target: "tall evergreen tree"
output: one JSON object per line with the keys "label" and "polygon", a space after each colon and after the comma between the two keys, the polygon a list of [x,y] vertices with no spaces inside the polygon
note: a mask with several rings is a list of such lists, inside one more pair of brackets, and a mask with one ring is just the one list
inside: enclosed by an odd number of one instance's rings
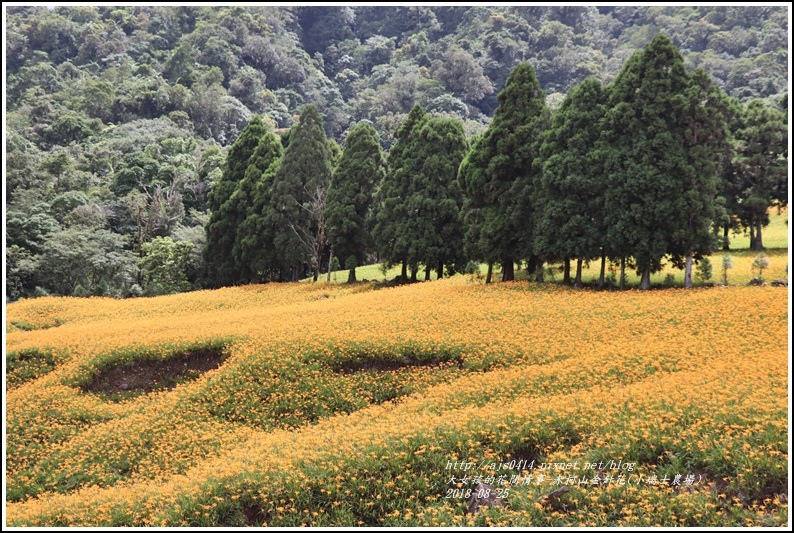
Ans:
{"label": "tall evergreen tree", "polygon": [[[349,264],[360,265],[364,263],[367,253],[372,247],[372,239],[370,231],[373,198],[375,185],[381,183],[385,175],[385,162],[380,145],[379,134],[370,122],[362,122],[352,127],[348,133],[340,160],[332,175],[326,206],[326,217],[328,228],[328,240],[333,253],[340,258],[341,264]],[[350,270],[348,282],[356,282],[355,265]]]}
{"label": "tall evergreen tree", "polygon": [[468,197],[467,210],[476,210],[476,222],[480,225],[476,232],[478,240],[475,247],[487,262],[499,261],[502,265],[504,282],[513,279],[513,263],[527,250],[532,234],[532,221],[523,206],[531,207],[529,195],[534,177],[533,170],[534,153],[544,120],[545,96],[538,83],[534,68],[529,63],[522,63],[513,69],[498,97],[499,106],[489,127],[472,149],[460,167],[459,178],[461,186]]}
{"label": "tall evergreen tree", "polygon": [[460,120],[444,118],[430,118],[416,131],[417,149],[413,155],[413,164],[410,168],[411,179],[410,194],[407,200],[407,216],[405,226],[411,239],[410,256],[425,263],[426,280],[432,267],[438,271],[438,278],[443,277],[444,266],[461,268],[464,231],[459,216],[462,205],[462,191],[457,180],[458,169],[469,147]]}
{"label": "tall evergreen tree", "polygon": [[788,152],[788,130],[784,114],[773,108],[766,106],[761,100],[755,100],[744,106],[736,133],[737,151],[733,166],[735,174],[735,202],[741,224],[750,231],[752,250],[763,250],[762,227],[769,223],[768,209],[772,204],[786,205],[788,198],[787,160]]}
{"label": "tall evergreen tree", "polygon": [[602,256],[602,270],[606,257],[603,216],[604,187],[602,153],[597,147],[606,110],[605,94],[599,81],[591,78],[573,88],[553,116],[551,128],[546,132],[541,149],[541,178],[539,191],[541,210],[535,233],[535,245],[538,255],[546,259],[577,258],[576,285],[581,284],[582,260]]}
{"label": "tall evergreen tree", "polygon": [[273,215],[270,203],[270,194],[276,172],[283,154],[283,150],[280,141],[274,133],[268,132],[263,137],[250,159],[244,177],[230,201],[238,201],[240,210],[245,209],[246,217],[238,227],[233,250],[233,256],[241,274],[252,281],[260,281],[263,276],[267,276],[277,269],[276,259],[274,253],[272,223]]}
{"label": "tall evergreen tree", "polygon": [[409,260],[416,261],[416,257],[409,257],[411,238],[405,226],[407,218],[407,200],[411,193],[412,180],[411,169],[416,164],[414,160],[418,148],[416,130],[417,132],[428,118],[421,106],[417,104],[412,109],[407,118],[398,129],[395,135],[395,143],[389,153],[387,174],[380,188],[377,201],[378,210],[373,229],[373,236],[382,261],[388,264],[402,263],[402,281],[407,280],[407,268]]}
{"label": "tall evergreen tree", "polygon": [[221,178],[207,194],[207,205],[211,212],[210,219],[207,226],[207,247],[205,253],[212,279],[216,285],[235,284],[239,279],[239,272],[232,252],[237,233],[238,226],[246,216],[246,209],[240,210],[240,204],[229,202],[238,187],[239,182],[243,179],[251,157],[268,128],[259,116],[255,116],[242,132],[229,150]]}
{"label": "tall evergreen tree", "polygon": [[274,246],[278,260],[283,269],[282,277],[296,281],[306,272],[307,265],[314,271],[315,280],[318,276],[325,243],[325,199],[332,171],[332,154],[330,145],[325,135],[321,117],[315,105],[310,104],[302,107],[299,122],[291,131],[289,144],[286,149],[272,186],[270,203],[274,213],[273,224],[275,228]]}
{"label": "tall evergreen tree", "polygon": [[692,288],[692,263],[694,258],[700,259],[716,250],[718,243],[717,236],[712,230],[715,223],[724,220],[724,208],[716,200],[719,193],[723,167],[731,161],[732,149],[728,124],[732,118],[730,101],[721,89],[715,85],[703,70],[698,69],[691,76],[690,85],[685,94],[685,106],[683,115],[685,156],[687,172],[676,177],[682,190],[673,200],[673,208],[677,215],[669,251],[672,256],[673,263],[685,269],[684,288]]}
{"label": "tall evergreen tree", "polygon": [[[650,273],[660,270],[665,254],[680,252],[682,247],[696,248],[702,245],[702,229],[714,210],[713,176],[697,174],[702,170],[711,170],[698,158],[702,157],[701,139],[696,141],[689,129],[693,124],[691,101],[687,97],[692,87],[692,80],[685,70],[682,57],[668,37],[659,34],[647,46],[631,57],[609,90],[611,108],[607,115],[609,129],[605,139],[611,148],[604,167],[609,180],[606,198],[606,216],[608,240],[622,257],[632,254],[641,277],[641,289],[650,288]],[[681,236],[689,231],[698,232],[698,236],[688,241]],[[710,111],[703,116],[711,117]]]}
{"label": "tall evergreen tree", "polygon": [[722,209],[723,207],[722,219],[715,222],[715,235],[723,234],[721,239],[722,249],[726,251],[730,249],[730,231],[738,231],[741,227],[741,222],[739,216],[741,209],[741,194],[742,188],[741,175],[738,169],[738,161],[736,157],[737,133],[741,126],[742,104],[738,99],[730,97],[727,100],[729,107],[729,114],[733,119],[729,121],[730,147],[731,157],[722,166],[722,173],[719,182],[719,198]]}

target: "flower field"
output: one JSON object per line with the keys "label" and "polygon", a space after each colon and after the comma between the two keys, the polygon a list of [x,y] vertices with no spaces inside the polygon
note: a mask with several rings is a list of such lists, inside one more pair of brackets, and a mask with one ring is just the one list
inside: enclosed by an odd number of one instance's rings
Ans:
{"label": "flower field", "polygon": [[[345,525],[354,526],[619,526],[780,526],[788,523],[788,294],[786,288],[740,286],[617,292],[582,290],[524,282],[483,285],[461,277],[374,291],[370,284],[269,284],[130,300],[45,297],[6,306],[7,525],[90,526]],[[134,364],[161,367],[186,355],[216,354],[214,367],[137,388],[112,380]],[[505,503],[474,514],[466,513],[467,496],[475,487],[474,479],[489,483]],[[111,395],[88,388],[102,379],[118,390]],[[785,257],[779,256],[779,273],[767,272],[766,278],[784,277]],[[563,486],[570,489],[558,497],[543,497]]]}

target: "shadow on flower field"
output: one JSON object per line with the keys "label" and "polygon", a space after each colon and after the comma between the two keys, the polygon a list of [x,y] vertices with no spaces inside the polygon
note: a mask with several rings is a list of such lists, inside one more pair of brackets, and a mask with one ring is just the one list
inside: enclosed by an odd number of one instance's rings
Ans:
{"label": "shadow on flower field", "polygon": [[[160,526],[270,525],[275,526],[451,526],[782,525],[788,520],[788,304],[786,288],[736,286],[687,290],[600,292],[516,282],[484,286],[462,277],[375,291],[369,285],[297,284],[256,285],[143,299],[39,298],[7,306],[7,520],[9,525]],[[467,500],[477,481],[487,483],[505,503],[468,514]],[[58,327],[18,328],[13,323],[48,324]]]}

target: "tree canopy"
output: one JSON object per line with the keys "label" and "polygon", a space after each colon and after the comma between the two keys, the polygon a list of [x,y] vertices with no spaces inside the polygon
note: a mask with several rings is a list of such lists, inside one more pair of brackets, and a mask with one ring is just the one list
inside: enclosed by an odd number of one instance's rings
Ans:
{"label": "tree canopy", "polygon": [[350,270],[349,281],[355,281],[355,265],[365,264],[367,254],[373,247],[371,232],[373,203],[375,186],[381,183],[385,175],[385,162],[380,145],[378,132],[370,123],[361,122],[350,129],[346,138],[343,151],[338,164],[333,173],[328,193],[326,208],[326,219],[328,226],[328,240],[334,254],[341,259],[340,264],[347,264],[352,257],[353,266]]}
{"label": "tree canopy", "polygon": [[[464,167],[487,169],[482,155],[503,140],[515,148],[503,149],[514,161],[494,159],[494,170],[512,167],[513,177],[493,174],[481,183],[495,189],[471,189],[461,180],[465,257],[504,264],[503,278],[511,279],[512,262],[550,260],[584,251],[553,248],[545,231],[575,232],[585,218],[546,219],[546,209],[556,205],[560,217],[565,208],[543,196],[564,194],[563,183],[544,182],[543,134],[555,110],[584,79],[598,80],[607,96],[615,83],[626,84],[626,59],[664,32],[677,50],[687,77],[702,68],[700,90],[693,86],[670,104],[690,111],[700,95],[719,107],[716,89],[731,97],[730,155],[724,155],[717,135],[712,137],[722,171],[717,193],[726,199],[699,211],[688,226],[698,242],[684,242],[684,227],[663,229],[656,241],[675,240],[675,246],[652,245],[653,236],[624,227],[655,251],[636,256],[620,230],[601,232],[610,257],[654,264],[662,248],[675,263],[706,253],[705,225],[714,217],[720,230],[743,227],[750,232],[754,248],[761,248],[767,207],[786,202],[786,121],[788,77],[788,10],[782,6],[361,6],[347,7],[201,6],[11,6],[6,17],[6,134],[7,290],[11,298],[68,290],[47,276],[35,276],[44,251],[56,249],[63,232],[106,231],[119,238],[94,240],[88,248],[100,256],[121,251],[132,258],[132,279],[139,292],[149,242],[161,237],[192,244],[186,273],[190,288],[299,277],[330,262],[324,218],[331,168],[324,171],[326,187],[312,188],[305,199],[272,187],[292,180],[274,161],[255,164],[261,176],[244,181],[250,159],[266,131],[274,131],[267,153],[276,154],[275,139],[286,149],[296,133],[305,105],[315,106],[333,161],[352,125],[368,120],[392,166],[407,168],[405,134],[415,128],[410,113],[419,104],[427,116],[458,121],[473,151],[466,154]],[[428,246],[417,247],[409,236],[418,230],[382,223],[381,208],[399,215],[409,197],[390,167],[386,180],[374,186],[373,228],[376,256],[358,255],[355,261],[381,260],[439,269]],[[533,111],[513,109],[497,95],[510,93],[508,78],[524,62],[532,66],[539,93],[528,102]],[[80,283],[82,294],[132,295],[126,276],[114,276],[103,285]],[[677,159],[711,176],[710,161],[682,148]],[[289,196],[300,202],[300,218],[284,217],[272,202]],[[510,120],[524,112],[537,118],[533,131],[516,132]],[[604,130],[632,121],[628,114],[618,119],[608,99]],[[683,209],[692,210],[711,185],[694,185]],[[685,127],[703,128],[722,112],[702,113]],[[483,202],[485,193],[503,195],[507,204]],[[607,157],[611,144],[600,141],[600,156]],[[85,267],[102,259],[84,254]]]}

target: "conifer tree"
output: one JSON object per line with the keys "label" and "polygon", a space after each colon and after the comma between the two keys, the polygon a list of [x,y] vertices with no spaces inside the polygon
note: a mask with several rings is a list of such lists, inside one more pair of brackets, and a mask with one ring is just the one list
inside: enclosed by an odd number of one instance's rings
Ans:
{"label": "conifer tree", "polygon": [[324,131],[321,117],[315,105],[309,104],[301,109],[299,123],[291,130],[289,143],[276,174],[271,191],[270,204],[273,210],[274,246],[278,260],[282,268],[282,279],[298,280],[306,271],[307,266],[312,269],[316,280],[319,275],[320,262],[324,252],[326,227],[324,223],[325,199],[332,171],[332,152]]}
{"label": "conifer tree", "polygon": [[513,280],[513,262],[531,250],[532,225],[533,221],[531,194],[535,175],[532,169],[545,116],[545,94],[540,88],[534,68],[526,62],[513,69],[498,97],[499,106],[489,127],[475,145],[461,165],[459,179],[462,188],[468,197],[467,210],[476,210],[476,220],[479,225],[475,247],[487,262],[501,261],[504,281]]}
{"label": "conifer tree", "polygon": [[415,134],[417,139],[417,149],[413,154],[413,164],[410,168],[411,179],[410,194],[407,200],[407,217],[405,224],[412,243],[409,255],[424,263],[427,280],[431,269],[437,269],[438,278],[442,278],[444,267],[462,268],[464,230],[459,216],[462,205],[462,191],[457,180],[458,170],[469,146],[462,125],[458,120],[446,118],[429,118]]}
{"label": "conifer tree", "polygon": [[728,124],[732,119],[732,106],[727,96],[709,77],[702,69],[698,69],[690,76],[690,85],[684,95],[685,100],[683,118],[685,155],[687,172],[675,177],[682,191],[673,200],[673,208],[677,214],[672,234],[669,252],[675,265],[685,269],[684,288],[692,288],[692,259],[707,260],[704,256],[716,251],[718,244],[717,235],[713,232],[714,224],[719,224],[725,217],[724,207],[717,202],[724,167],[730,163],[733,151]]}
{"label": "conifer tree", "polygon": [[216,285],[235,284],[239,279],[239,272],[232,252],[239,225],[246,216],[246,210],[240,210],[240,203],[232,204],[228,202],[237,189],[239,182],[244,178],[248,162],[268,128],[259,116],[255,116],[242,132],[229,150],[221,178],[214,185],[207,195],[207,204],[211,214],[207,227],[207,245],[205,256]]}
{"label": "conifer tree", "polygon": [[[665,254],[691,254],[709,248],[704,232],[709,220],[713,221],[716,190],[712,167],[703,161],[707,144],[704,140],[720,129],[719,113],[709,108],[700,115],[694,114],[693,105],[699,105],[692,95],[707,96],[708,84],[699,89],[695,86],[706,82],[702,78],[696,82],[686,73],[682,57],[668,37],[659,34],[646,47],[632,56],[609,89],[610,109],[607,114],[607,129],[603,140],[609,148],[605,168],[608,184],[605,202],[608,246],[621,258],[633,256],[641,279],[641,289],[650,288],[650,273],[660,270]],[[692,128],[698,121],[704,126],[704,135],[695,139]]]}
{"label": "conifer tree", "polygon": [[277,267],[276,259],[274,253],[272,223],[273,215],[270,203],[270,194],[276,172],[283,154],[281,143],[274,133],[268,132],[263,137],[250,159],[244,176],[231,200],[240,203],[240,209],[245,208],[246,216],[238,228],[233,250],[233,256],[241,274],[252,281],[260,281],[263,275],[269,277]]}
{"label": "conifer tree", "polygon": [[786,206],[788,198],[788,175],[787,171],[788,139],[788,132],[785,115],[777,110],[767,106],[761,100],[755,100],[743,107],[736,134],[737,142],[737,150],[734,166],[736,186],[734,190],[739,219],[743,226],[750,230],[751,242],[750,249],[763,250],[762,227],[769,223],[768,208],[775,203]]}
{"label": "conifer tree", "polygon": [[370,122],[361,122],[352,127],[348,133],[339,162],[333,173],[327,199],[326,214],[328,229],[328,241],[334,255],[341,258],[340,263],[348,264],[348,258],[353,258],[347,282],[356,282],[355,266],[364,264],[367,252],[372,248],[372,238],[370,232],[373,197],[375,186],[381,183],[385,175],[385,162],[380,145],[379,134]]}
{"label": "conifer tree", "polygon": [[[387,264],[402,262],[401,280],[406,282],[408,262],[418,260],[414,257],[409,257],[411,241],[405,223],[408,217],[407,210],[407,200],[411,193],[411,168],[415,163],[414,158],[417,148],[417,137],[414,133],[428,118],[421,106],[417,104],[412,109],[407,118],[398,129],[395,135],[396,140],[388,156],[388,170],[379,191],[377,202],[377,211],[373,233],[376,246],[382,260]],[[415,264],[411,264],[415,273]]]}
{"label": "conifer tree", "polygon": [[535,247],[539,255],[546,259],[577,258],[576,286],[581,284],[582,260],[602,256],[602,273],[606,257],[603,216],[603,200],[604,188],[602,155],[597,146],[606,109],[605,95],[600,83],[594,79],[588,79],[572,89],[553,116],[551,128],[545,133],[541,149],[540,214],[535,234]]}

